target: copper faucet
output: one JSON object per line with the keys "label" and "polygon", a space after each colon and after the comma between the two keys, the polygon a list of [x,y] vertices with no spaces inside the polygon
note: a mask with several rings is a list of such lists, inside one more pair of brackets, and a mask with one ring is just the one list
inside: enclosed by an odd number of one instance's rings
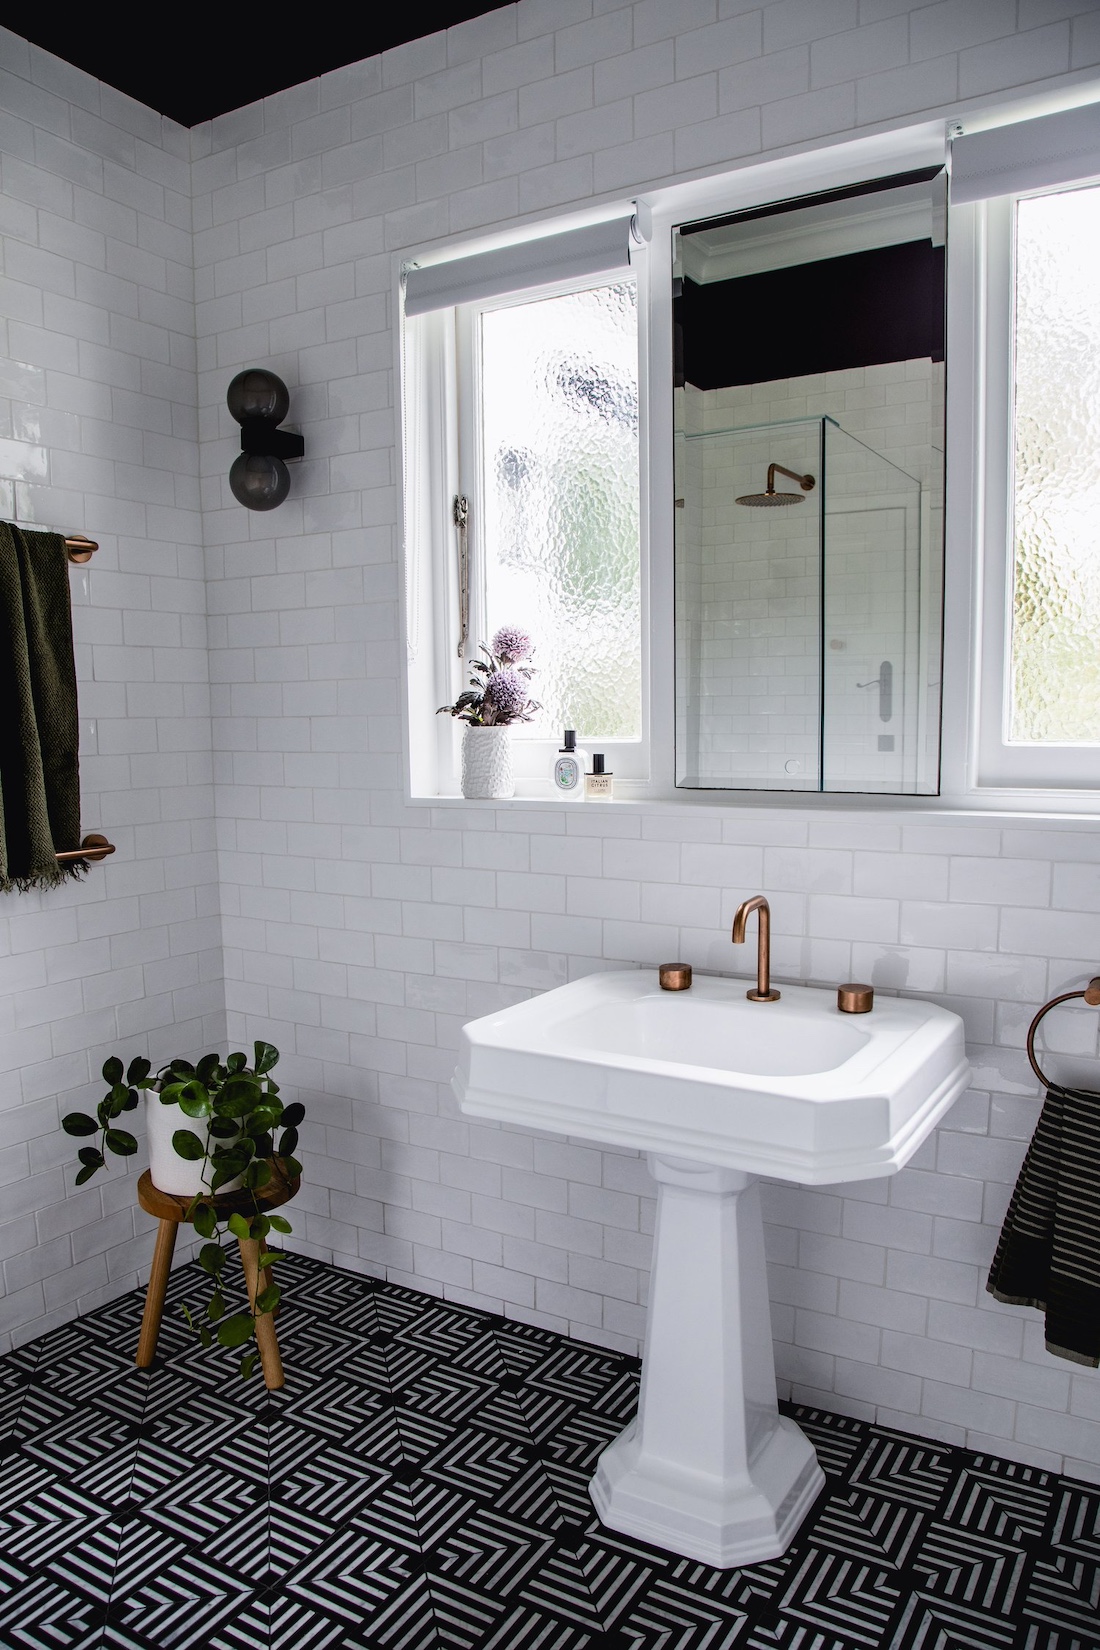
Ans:
{"label": "copper faucet", "polygon": [[732,942],[739,945],[745,941],[747,919],[752,912],[758,912],[757,987],[746,992],[747,999],[756,1002],[773,1002],[780,999],[780,992],[770,987],[770,909],[768,901],[763,895],[756,895],[742,902],[734,916],[732,932]]}

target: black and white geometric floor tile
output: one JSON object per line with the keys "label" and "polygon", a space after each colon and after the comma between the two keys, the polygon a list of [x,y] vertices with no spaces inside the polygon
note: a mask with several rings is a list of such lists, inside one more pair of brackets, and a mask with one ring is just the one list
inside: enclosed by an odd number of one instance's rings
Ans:
{"label": "black and white geometric floor tile", "polygon": [[174,1273],[156,1367],[141,1373],[132,1364],[143,1298],[137,1292],[0,1360],[0,1645],[5,1650],[728,1650],[1100,1650],[1100,1488],[819,1412],[792,1410],[816,1444],[829,1482],[796,1541],[780,1560],[719,1572],[601,1527],[585,1489],[598,1454],[634,1412],[638,1361],[292,1255],[283,1264],[288,1298],[278,1321],[287,1385],[276,1395],[237,1377],[231,1354],[204,1353],[191,1342],[177,1308],[198,1286],[193,1267]]}

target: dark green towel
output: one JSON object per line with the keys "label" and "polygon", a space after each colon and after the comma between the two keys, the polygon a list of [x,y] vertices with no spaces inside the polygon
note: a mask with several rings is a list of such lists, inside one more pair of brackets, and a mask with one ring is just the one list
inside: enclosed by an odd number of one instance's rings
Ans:
{"label": "dark green towel", "polygon": [[0,521],[0,891],[52,887],[87,870],[86,862],[58,864],[54,852],[80,846],[77,700],[67,555],[62,535],[28,531]]}

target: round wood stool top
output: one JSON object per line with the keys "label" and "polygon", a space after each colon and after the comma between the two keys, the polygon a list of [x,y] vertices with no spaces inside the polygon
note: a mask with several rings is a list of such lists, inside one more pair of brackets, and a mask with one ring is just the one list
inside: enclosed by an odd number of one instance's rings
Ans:
{"label": "round wood stool top", "polygon": [[[219,1218],[237,1212],[248,1215],[253,1213],[253,1196],[261,1212],[271,1211],[294,1198],[300,1187],[300,1178],[288,1177],[282,1159],[276,1157],[269,1160],[272,1170],[272,1178],[268,1185],[254,1193],[246,1189],[202,1195],[204,1201],[212,1204]],[[139,1178],[137,1190],[139,1204],[144,1211],[159,1219],[183,1223],[189,1221],[189,1211],[194,1200],[192,1196],[166,1193],[155,1186],[147,1169]]]}

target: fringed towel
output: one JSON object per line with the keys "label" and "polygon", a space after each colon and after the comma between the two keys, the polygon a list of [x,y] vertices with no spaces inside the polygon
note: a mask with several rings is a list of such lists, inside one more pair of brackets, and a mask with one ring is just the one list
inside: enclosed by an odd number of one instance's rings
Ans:
{"label": "fringed towel", "polygon": [[987,1290],[1003,1303],[1035,1307],[1045,1312],[1046,1347],[1051,1353],[1095,1368],[1100,1362],[1100,1093],[1051,1085],[1013,1193],[987,1283]]}
{"label": "fringed towel", "polygon": [[27,531],[0,521],[0,891],[52,887],[88,868],[82,862],[58,864],[54,852],[80,846],[77,700],[67,556],[63,537],[57,534]]}

